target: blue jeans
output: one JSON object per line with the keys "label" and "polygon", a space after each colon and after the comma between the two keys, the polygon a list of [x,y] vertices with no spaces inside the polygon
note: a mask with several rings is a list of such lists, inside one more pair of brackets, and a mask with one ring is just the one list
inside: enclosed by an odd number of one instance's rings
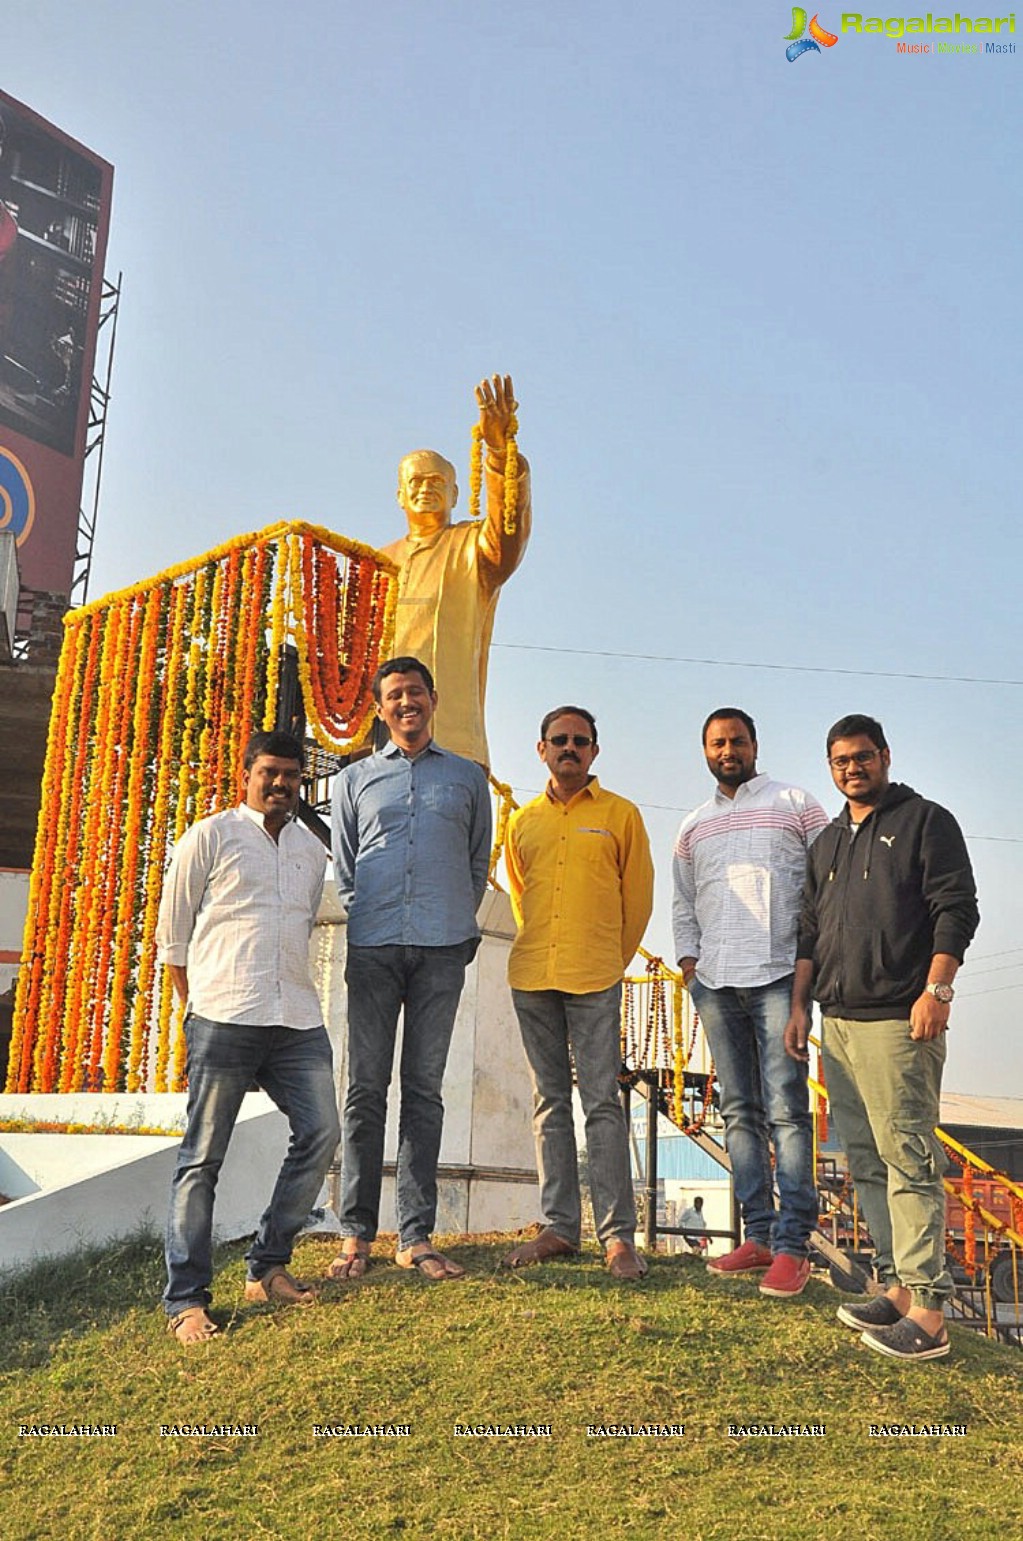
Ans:
{"label": "blue jeans", "polygon": [[447,946],[348,946],[346,968],[348,995],[348,1084],[343,1118],[344,1142],[340,1224],[343,1235],[373,1240],[378,1230],[388,1090],[391,1078],[399,1014],[404,1010],[400,1075],[401,1095],[396,1172],[396,1200],[400,1249],[431,1236],[437,1209],[437,1172],[443,1125],[442,1085],[455,1018],[464,983],[465,970],[478,948],[478,938]]}
{"label": "blue jeans", "polygon": [[[705,1031],[717,1073],[735,1196],[740,1204],[745,1237],[778,1252],[805,1258],[808,1235],[818,1222],[818,1206],[813,1161],[812,1123],[808,1096],[808,1067],[786,1055],[782,1038],[790,1012],[792,975],[763,986],[709,988],[694,977],[689,988]],[[774,1145],[775,1167],[772,1175],[769,1136]],[[773,1198],[776,1179],[779,1199],[777,1212]]]}
{"label": "blue jeans", "polygon": [[625,1118],[620,1099],[618,1077],[621,1066],[620,1011],[621,985],[617,984],[604,991],[576,994],[555,990],[511,991],[533,1086],[534,1131],[541,1186],[541,1208],[546,1226],[577,1248],[581,1237],[581,1205],[572,1102],[572,1061],[584,1112],[589,1178],[595,1228],[603,1246],[618,1238],[633,1242],[636,1221]]}
{"label": "blue jeans", "polygon": [[255,1081],[288,1118],[292,1136],[270,1200],[247,1256],[249,1279],[260,1279],[272,1266],[288,1264],[294,1239],[315,1202],[340,1136],[330,1043],[324,1028],[297,1030],[279,1026],[246,1026],[213,1022],[193,1014],[186,1019],[188,1091],[187,1124],[172,1182],[165,1248],[168,1282],[163,1299],[168,1316],[211,1301],[213,1208],[217,1180],[245,1094]]}

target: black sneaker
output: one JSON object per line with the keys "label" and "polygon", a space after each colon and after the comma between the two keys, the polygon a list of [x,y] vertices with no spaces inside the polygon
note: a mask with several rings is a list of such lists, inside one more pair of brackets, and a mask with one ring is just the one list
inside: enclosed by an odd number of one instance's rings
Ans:
{"label": "black sneaker", "polygon": [[886,1327],[895,1325],[903,1317],[887,1295],[879,1295],[862,1304],[843,1304],[837,1310],[836,1314],[839,1321],[848,1326],[860,1331],[869,1327]]}

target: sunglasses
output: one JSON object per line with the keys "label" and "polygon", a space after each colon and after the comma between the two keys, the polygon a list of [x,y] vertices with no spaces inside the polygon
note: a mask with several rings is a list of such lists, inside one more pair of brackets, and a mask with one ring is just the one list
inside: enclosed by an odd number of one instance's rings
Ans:
{"label": "sunglasses", "polygon": [[549,737],[544,741],[555,747],[561,748],[570,744],[576,748],[590,747],[593,743],[592,737],[581,735],[558,734]]}

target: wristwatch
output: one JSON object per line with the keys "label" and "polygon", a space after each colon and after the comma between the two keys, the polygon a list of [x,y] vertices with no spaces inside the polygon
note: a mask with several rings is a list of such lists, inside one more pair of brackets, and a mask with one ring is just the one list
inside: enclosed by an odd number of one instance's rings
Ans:
{"label": "wristwatch", "polygon": [[928,982],[925,988],[927,992],[933,995],[936,1000],[944,1004],[951,1004],[954,998],[954,990],[952,984],[940,982]]}

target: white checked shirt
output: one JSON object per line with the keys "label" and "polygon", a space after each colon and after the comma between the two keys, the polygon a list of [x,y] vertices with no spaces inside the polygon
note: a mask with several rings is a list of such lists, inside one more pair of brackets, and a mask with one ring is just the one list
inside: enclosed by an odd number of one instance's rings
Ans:
{"label": "white checked shirt", "polygon": [[176,846],[164,884],[156,932],[159,961],[188,967],[189,1010],[218,1023],[310,1029],[323,1024],[323,1014],[309,967],[309,940],[324,888],[326,854],[319,840],[294,819],[283,826],[277,842],[265,829],[262,815],[243,804],[193,824]]}
{"label": "white checked shirt", "polygon": [[739,786],[731,800],[720,789],[682,822],[675,846],[673,924],[676,959],[696,956],[698,980],[709,988],[749,988],[770,984],[794,969],[799,911],[808,848],[830,821],[826,812],[808,792],[760,774]]}

